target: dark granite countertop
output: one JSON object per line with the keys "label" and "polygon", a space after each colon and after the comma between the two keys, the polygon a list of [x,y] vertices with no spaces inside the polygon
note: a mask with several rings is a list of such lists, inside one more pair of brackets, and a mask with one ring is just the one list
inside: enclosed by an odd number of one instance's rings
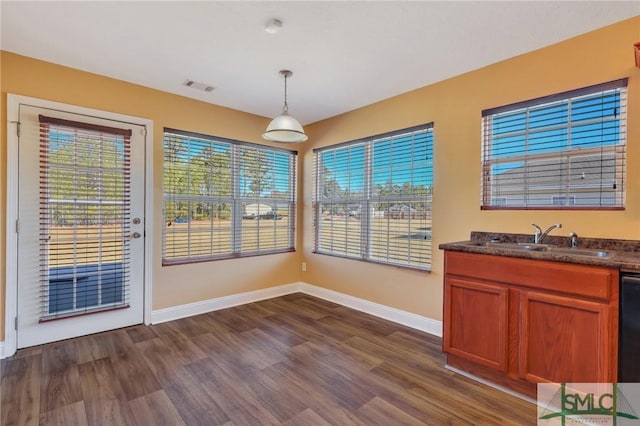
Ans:
{"label": "dark granite countertop", "polygon": [[[439,249],[444,250],[514,257],[578,264],[618,268],[620,270],[640,272],[640,241],[594,238],[585,238],[579,237],[576,251],[585,250],[593,250],[606,251],[607,255],[603,257],[595,256],[587,256],[572,254],[570,249],[561,252],[513,249],[507,247],[476,245],[472,243],[481,243],[495,241],[502,243],[532,243],[532,234],[512,234],[472,231],[470,240],[464,241],[440,244]],[[544,240],[545,245],[564,248],[570,248],[570,238],[561,236],[549,236]]]}

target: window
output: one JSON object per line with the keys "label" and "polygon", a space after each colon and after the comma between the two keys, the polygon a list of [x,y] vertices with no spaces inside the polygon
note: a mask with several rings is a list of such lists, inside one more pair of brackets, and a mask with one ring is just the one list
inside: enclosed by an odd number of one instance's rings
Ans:
{"label": "window", "polygon": [[575,196],[573,195],[568,197],[564,196],[553,196],[552,199],[552,204],[555,205],[563,206],[568,205],[575,205]]}
{"label": "window", "polygon": [[626,153],[626,90],[627,80],[623,79],[521,103],[483,111],[482,190],[481,205],[483,209],[515,209],[520,208],[551,209],[624,209]]}
{"label": "window", "polygon": [[163,241],[163,265],[211,260],[293,251],[295,238],[296,152],[164,128],[163,210],[164,218]]}
{"label": "window", "polygon": [[315,150],[314,154],[315,176],[314,212],[315,220],[315,252],[325,254],[427,270],[431,268],[431,218],[433,167],[433,125],[422,126]]}

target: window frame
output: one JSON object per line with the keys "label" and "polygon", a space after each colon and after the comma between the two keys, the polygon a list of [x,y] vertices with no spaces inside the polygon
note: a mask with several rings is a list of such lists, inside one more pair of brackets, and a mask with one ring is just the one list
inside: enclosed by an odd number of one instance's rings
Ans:
{"label": "window frame", "polygon": [[[354,260],[424,271],[431,272],[433,257],[433,246],[432,239],[428,238],[428,255],[424,264],[412,263],[410,247],[407,253],[408,262],[396,262],[382,259],[374,254],[374,248],[380,249],[372,240],[378,231],[373,226],[373,220],[376,216],[374,204],[388,204],[385,218],[390,218],[392,203],[408,208],[410,218],[414,214],[412,206],[419,203],[429,205],[422,213],[431,223],[433,188],[433,171],[434,123],[430,122],[425,124],[314,149],[314,183],[313,206],[314,241],[313,253]],[[425,185],[426,194],[401,195],[397,194],[374,196],[374,168],[372,160],[376,143],[383,143],[408,134],[417,134],[425,132],[431,135],[426,141],[424,174],[429,176],[430,185]],[[324,189],[321,184],[322,153],[349,148],[356,148],[362,146],[364,151],[364,164],[362,172],[363,189],[361,195],[352,196],[351,185],[345,196],[332,198],[330,202],[321,200],[321,193]],[[344,216],[357,216],[360,220],[360,246],[358,255],[351,255],[321,248],[321,226],[323,205],[341,205],[345,206]],[[386,250],[391,248],[389,230],[387,232]],[[345,235],[345,241],[340,243],[348,245],[349,236]],[[350,165],[346,171],[351,172],[356,166]],[[432,225],[428,230],[429,238],[432,234]],[[351,207],[359,203],[359,208],[355,210]],[[406,235],[409,240],[412,235]]]}
{"label": "window frame", "polygon": [[[626,194],[627,100],[627,86],[628,78],[621,79],[485,110],[482,111],[481,156],[481,189],[480,204],[481,210],[625,210]],[[504,137],[508,132],[497,135],[493,134],[493,119],[501,114],[522,114],[527,121],[529,112],[537,108],[552,107],[563,103],[567,105],[567,119],[552,127],[570,132],[577,128],[595,123],[601,125],[599,146],[590,141],[591,147],[575,147],[568,144],[565,148],[531,155],[528,148],[522,148],[520,155],[506,155],[499,158],[491,152],[494,148],[505,149],[509,144],[497,145],[493,143],[496,138]],[[611,162],[615,177],[611,190],[607,191],[601,184],[599,189],[590,193],[600,195],[600,202],[558,205],[552,204],[536,204],[533,199],[529,200],[529,194],[539,193],[539,200],[545,197],[552,201],[557,197],[574,197],[581,190],[570,178],[571,169],[583,161],[585,165],[589,161]],[[600,94],[604,96],[614,91],[618,91],[615,100],[620,102],[620,109],[614,109],[617,118],[609,119],[602,115],[593,120],[579,119],[572,120],[572,104],[582,99]],[[496,174],[491,167],[502,165],[506,166],[510,163],[523,163],[522,184],[514,180],[512,192],[515,197],[522,197],[523,201],[518,203],[495,204],[494,200],[506,197],[508,190],[498,191],[494,185]],[[544,185],[540,183],[536,184],[528,174],[529,164],[533,164],[533,171],[540,174],[545,161],[549,162],[558,161],[563,163],[552,171],[560,175],[545,174],[547,178],[556,176],[565,178],[557,187],[557,193],[543,192]],[[615,143],[605,144],[605,137],[609,137],[604,126],[607,122],[616,122],[617,138]],[[524,131],[519,131],[528,143],[528,137],[547,130],[543,127],[530,130],[528,120]],[[602,194],[610,194],[614,201],[609,204],[602,201]],[[606,171],[595,176],[604,182]],[[572,136],[564,136],[569,142]],[[609,101],[602,100],[602,105]],[[560,142],[563,136],[558,136]]]}
{"label": "window frame", "polygon": [[[297,187],[298,151],[241,141],[166,127],[163,130],[163,168],[162,195],[163,201],[162,266],[169,266],[265,255],[284,253],[296,251]],[[229,148],[229,160],[231,168],[229,193],[222,195],[209,194],[205,195],[192,195],[188,194],[180,196],[168,193],[166,189],[166,174],[167,160],[165,152],[168,134],[175,136],[199,140],[208,142],[212,148],[217,144]],[[211,253],[207,255],[189,255],[178,257],[167,257],[167,201],[175,200],[215,204],[226,203],[230,205],[230,216],[229,220],[230,232],[229,250],[222,253]],[[270,197],[261,195],[249,196],[241,192],[240,183],[243,170],[241,163],[241,152],[245,149],[253,149],[270,154],[288,154],[288,180],[287,185],[288,197],[285,199],[274,197],[273,191]],[[245,204],[255,204],[287,204],[288,216],[286,231],[287,237],[286,247],[267,248],[252,250],[243,250],[243,229],[250,229],[245,224],[243,216]],[[275,218],[280,216],[272,210],[274,218],[270,223],[277,225]],[[251,225],[266,219],[257,218]],[[259,237],[255,240],[259,246]],[[213,235],[213,227],[210,234]]]}

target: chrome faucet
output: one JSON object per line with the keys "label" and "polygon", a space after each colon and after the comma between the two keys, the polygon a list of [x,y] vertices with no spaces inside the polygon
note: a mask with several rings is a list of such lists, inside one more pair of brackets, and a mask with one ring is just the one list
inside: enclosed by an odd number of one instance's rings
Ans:
{"label": "chrome faucet", "polygon": [[539,226],[535,224],[531,224],[535,228],[534,237],[534,244],[541,244],[546,237],[553,229],[560,228],[562,227],[562,224],[558,223],[552,225],[543,232]]}
{"label": "chrome faucet", "polygon": [[569,235],[570,239],[570,247],[573,248],[577,248],[578,244],[578,237],[577,233],[573,232],[572,231]]}

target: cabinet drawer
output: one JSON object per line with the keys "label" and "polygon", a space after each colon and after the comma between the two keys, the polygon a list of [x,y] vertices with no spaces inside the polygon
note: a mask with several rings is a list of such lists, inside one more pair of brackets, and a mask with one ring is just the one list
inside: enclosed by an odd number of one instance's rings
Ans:
{"label": "cabinet drawer", "polygon": [[613,286],[617,286],[618,278],[618,270],[610,268],[571,264],[556,262],[470,253],[446,251],[445,256],[445,267],[447,274],[470,277],[508,284],[514,286],[519,286],[565,293],[580,296],[605,300],[611,300]]}

